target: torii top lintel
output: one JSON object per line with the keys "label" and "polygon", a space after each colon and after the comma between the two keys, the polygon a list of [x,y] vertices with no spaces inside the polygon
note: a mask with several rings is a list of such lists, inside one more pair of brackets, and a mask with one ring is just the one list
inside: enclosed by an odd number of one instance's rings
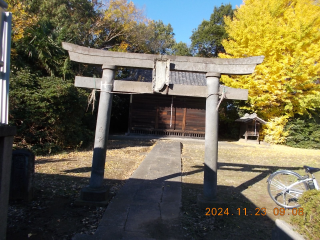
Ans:
{"label": "torii top lintel", "polygon": [[115,52],[102,50],[79,46],[74,44],[64,42],[62,45],[65,50],[68,50],[69,54],[71,60],[78,62],[90,64],[109,65],[126,67],[143,68],[154,68],[154,61],[161,58],[170,59],[171,67],[170,65],[170,70],[198,72],[205,72],[203,73],[213,72],[231,75],[243,75],[252,73],[257,65],[263,63],[264,56],[231,59],[213,58],[188,57],[182,56],[173,56],[165,55],[147,54],[131,53]]}

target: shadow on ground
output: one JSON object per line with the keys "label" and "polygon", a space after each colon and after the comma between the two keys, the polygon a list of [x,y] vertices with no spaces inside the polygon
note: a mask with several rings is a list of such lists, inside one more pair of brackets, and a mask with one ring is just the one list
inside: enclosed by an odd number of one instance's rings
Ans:
{"label": "shadow on ground", "polygon": [[[264,216],[264,211],[241,194],[242,190],[259,181],[269,174],[275,167],[271,165],[268,171],[263,171],[259,176],[236,187],[218,186],[218,201],[224,203],[222,207],[218,204],[216,209],[200,209],[197,205],[197,195],[202,193],[202,184],[182,184],[182,206],[180,220],[174,223],[157,220],[140,227],[152,237],[156,239],[245,239],[270,239],[271,233],[274,223],[268,216]],[[75,206],[74,202],[82,187],[86,186],[89,179],[47,174],[36,174],[36,180],[42,184],[37,186],[34,199],[31,203],[15,202],[10,203],[7,240],[20,239],[70,239],[76,233],[93,234],[106,208],[84,207]],[[261,166],[257,165],[235,164],[229,164],[219,163],[220,170],[224,170],[231,165],[234,172],[234,167],[240,167],[235,171],[254,171]],[[105,184],[111,186],[122,185],[123,181],[110,180],[106,179]],[[202,167],[196,165],[194,170],[183,175],[190,175],[204,171]],[[157,182],[176,177],[170,175],[153,181]],[[141,184],[141,180],[135,180]],[[166,182],[170,185],[175,183]]]}
{"label": "shadow on ground", "polygon": [[[223,206],[219,205],[215,210],[211,207],[207,209],[200,209],[197,205],[197,197],[202,191],[202,184],[185,182],[184,177],[203,173],[203,165],[194,165],[192,170],[182,173],[182,205],[180,218],[175,222],[167,222],[160,219],[152,221],[142,227],[151,237],[158,239],[270,239],[272,229],[274,225],[269,208],[266,216],[263,209],[268,206],[254,203],[243,194],[244,191],[264,179],[272,172],[283,166],[219,162],[219,172],[240,172],[246,175],[250,173],[258,174],[245,181],[239,178],[239,184],[234,184],[238,187],[218,185],[218,202],[224,202]],[[7,237],[8,240],[22,239],[71,239],[76,233],[93,234],[97,228],[100,220],[106,208],[100,207],[75,207],[74,202],[79,195],[81,189],[87,185],[89,181],[88,177],[79,177],[56,174],[43,174],[35,173],[36,184],[35,199],[31,202],[10,202]],[[104,184],[111,186],[111,190],[116,194],[119,188],[124,185],[124,180],[116,180],[106,178]],[[91,171],[89,167],[70,168],[64,173],[79,173]],[[154,141],[131,141],[132,146],[151,146]],[[109,149],[120,149],[128,144],[123,145],[119,144],[109,145]],[[171,175],[153,181],[163,181],[175,177]],[[300,167],[285,167],[290,170],[300,170]],[[45,164],[41,161],[63,161],[61,160],[41,160],[38,164]],[[270,200],[267,194],[261,196]],[[142,180],[136,180],[140,185]],[[69,159],[65,161],[74,161]],[[116,216],[110,216],[111,219]]]}
{"label": "shadow on ground", "polygon": [[[244,174],[249,173],[260,173],[246,182],[239,182],[237,187],[218,185],[217,194],[216,206],[213,207],[199,208],[197,202],[197,196],[203,193],[203,184],[195,184],[183,183],[182,186],[182,225],[185,231],[185,237],[189,239],[271,239],[271,234],[274,227],[274,219],[276,216],[272,215],[274,207],[278,207],[274,203],[268,204],[272,202],[268,194],[264,194],[264,198],[269,200],[267,205],[263,200],[258,206],[242,194],[247,189],[268,177],[273,172],[282,167],[280,166],[273,166],[243,164],[225,163],[222,162],[218,164],[218,173],[224,171],[236,171]],[[194,171],[184,172],[182,176],[190,176],[190,175],[203,172],[204,167],[199,165],[194,165]],[[296,167],[289,167],[288,170],[299,170],[302,168]]]}

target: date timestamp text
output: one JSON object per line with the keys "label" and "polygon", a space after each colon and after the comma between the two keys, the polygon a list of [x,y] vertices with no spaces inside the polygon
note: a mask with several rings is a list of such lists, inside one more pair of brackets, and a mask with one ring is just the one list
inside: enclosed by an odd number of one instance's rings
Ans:
{"label": "date timestamp text", "polygon": [[229,208],[206,208],[206,212],[205,215],[208,216],[227,216],[231,215],[240,216],[242,215],[247,216],[266,216],[266,208],[255,208],[255,210],[254,211],[250,211],[246,209],[248,208],[237,208],[236,211],[229,211]]}

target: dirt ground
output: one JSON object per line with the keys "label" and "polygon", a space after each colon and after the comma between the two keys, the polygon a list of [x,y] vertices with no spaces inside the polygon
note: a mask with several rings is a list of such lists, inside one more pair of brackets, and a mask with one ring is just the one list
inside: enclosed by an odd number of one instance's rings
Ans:
{"label": "dirt ground", "polygon": [[[197,207],[197,197],[202,191],[203,174],[204,142],[197,142],[183,141],[182,159],[183,179],[182,213],[180,226],[183,235],[182,239],[270,239],[272,229],[276,218],[290,220],[290,215],[283,216],[275,215],[274,209],[279,208],[271,199],[268,194],[266,181],[269,174],[279,169],[290,169],[298,172],[303,175],[302,165],[308,165],[320,168],[320,150],[311,150],[297,149],[281,146],[256,145],[234,142],[219,142],[218,200],[223,204],[223,216],[212,216],[212,210],[206,217],[206,211]],[[47,157],[37,157],[35,168],[35,198],[30,202],[18,201],[10,202],[7,235],[7,240],[40,239],[71,239],[75,233],[94,234],[106,207],[91,207],[77,206],[73,203],[78,197],[81,189],[87,185],[90,175],[92,156],[92,150],[66,153]],[[111,186],[112,193],[116,194],[119,189],[143,160],[145,156],[152,148],[154,141],[120,140],[109,141],[105,174],[105,184]],[[266,209],[266,216],[262,216],[264,208]]]}
{"label": "dirt ground", "polygon": [[[275,219],[281,219],[289,222],[294,213],[287,211],[285,216],[280,216],[279,212],[280,207],[274,203],[268,195],[267,186],[267,178],[273,172],[279,169],[287,169],[295,171],[304,176],[303,165],[307,165],[320,168],[320,150],[314,150],[298,149],[282,146],[274,146],[242,143],[238,142],[219,142],[219,148],[218,179],[217,202],[221,204],[223,211],[220,215],[212,216],[212,214],[216,214],[215,210],[209,209],[198,209],[196,199],[197,195],[202,192],[203,174],[204,144],[186,143],[183,144],[182,164],[183,168],[183,216],[184,226],[189,234],[189,239],[270,239]],[[316,177],[320,180],[320,173],[316,173]],[[209,217],[205,215],[210,210]]]}
{"label": "dirt ground", "polygon": [[[100,220],[106,208],[104,207],[97,207],[75,206],[75,201],[79,196],[80,191],[83,187],[87,186],[89,182],[93,152],[91,150],[66,153],[47,157],[36,157],[35,166],[35,176],[34,180],[35,188],[35,197],[31,202],[19,201],[10,202],[9,207],[8,217],[7,240],[42,239],[58,240],[71,239],[76,233],[93,234],[98,226]],[[131,175],[143,160],[146,154],[151,150],[154,143],[153,141],[132,141],[109,141],[105,169],[105,174],[106,178],[104,184],[110,186],[113,194],[116,194],[118,190]]]}

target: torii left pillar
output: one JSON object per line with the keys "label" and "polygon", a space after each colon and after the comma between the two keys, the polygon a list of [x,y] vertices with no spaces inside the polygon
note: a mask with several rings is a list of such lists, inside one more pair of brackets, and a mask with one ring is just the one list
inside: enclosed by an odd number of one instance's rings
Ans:
{"label": "torii left pillar", "polygon": [[89,203],[91,202],[97,204],[104,205],[108,199],[108,195],[109,189],[105,186],[103,186],[104,172],[106,158],[107,144],[110,122],[113,96],[112,92],[115,66],[104,65],[102,66],[103,72],[101,83],[101,88],[98,111],[95,136],[93,156],[92,165],[91,176],[90,180],[89,185],[81,190],[81,194],[79,203]]}

